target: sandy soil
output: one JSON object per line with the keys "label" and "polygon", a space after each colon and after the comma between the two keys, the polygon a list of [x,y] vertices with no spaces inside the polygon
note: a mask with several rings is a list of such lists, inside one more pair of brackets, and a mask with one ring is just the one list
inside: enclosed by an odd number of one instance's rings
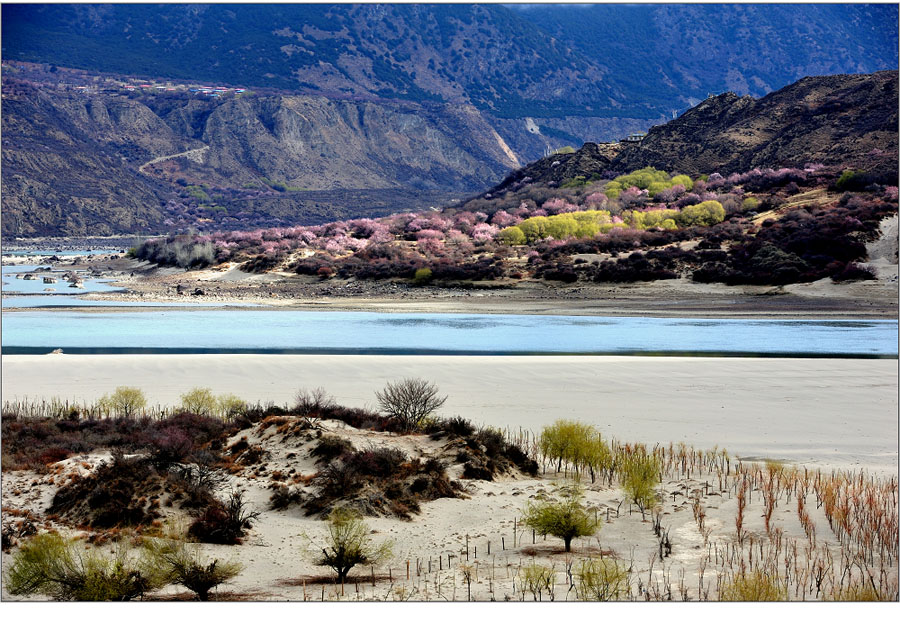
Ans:
{"label": "sandy soil", "polygon": [[[734,525],[738,506],[733,479],[712,471],[669,474],[660,485],[660,525],[672,548],[670,556],[659,559],[660,542],[649,519],[630,504],[617,484],[585,482],[585,504],[603,524],[595,536],[575,539],[571,553],[564,553],[560,539],[535,535],[520,524],[526,502],[554,491],[554,485],[567,479],[565,475],[549,472],[534,478],[511,474],[492,481],[465,481],[465,498],[427,502],[411,522],[387,517],[366,518],[372,542],[391,541],[392,556],[374,567],[355,568],[344,588],[327,581],[329,570],[315,565],[316,549],[326,541],[327,529],[321,519],[306,516],[299,506],[275,512],[269,508],[270,486],[279,472],[308,476],[318,470],[308,453],[316,437],[285,439],[272,424],[237,433],[232,442],[243,436],[270,451],[262,470],[255,468],[230,476],[221,493],[240,488],[252,509],[261,512],[243,546],[202,546],[205,556],[240,562],[244,569],[236,579],[219,589],[218,598],[253,600],[390,600],[443,601],[534,600],[538,597],[522,589],[520,569],[532,563],[550,566],[554,569],[553,600],[560,601],[577,599],[566,575],[588,557],[613,557],[632,570],[632,598],[653,600],[716,599],[718,577],[738,564],[733,557],[771,556],[772,538],[768,538],[763,517],[763,495],[755,488],[750,491],[743,529],[745,536],[738,546]],[[52,467],[49,476],[28,472],[4,473],[3,510],[29,511],[41,520],[53,493],[72,472],[82,474],[107,458],[106,454],[71,458]],[[771,520],[779,546],[789,553],[792,543],[816,553],[833,552],[837,562],[840,547],[822,510],[811,495],[807,503],[816,538],[808,540],[789,496],[782,493]],[[397,436],[353,429],[338,422],[319,422],[324,433],[342,436],[361,449],[371,444],[401,448],[409,457],[448,459],[444,443],[421,435]],[[183,589],[173,586],[156,593],[156,598],[171,599],[190,597]],[[792,588],[792,599],[816,599],[803,582]],[[183,512],[169,511],[170,527],[185,526]],[[450,458],[449,477],[459,478],[460,467]],[[84,531],[49,524],[70,535],[87,535]],[[4,572],[12,557],[3,557]],[[541,600],[552,599],[545,590]]]}
{"label": "sandy soil", "polygon": [[559,418],[575,418],[596,424],[604,434],[621,440],[654,443],[685,442],[699,448],[724,447],[737,456],[771,458],[820,466],[859,467],[890,473],[897,473],[898,360],[531,356],[166,355],[61,355],[2,357],[2,399],[57,396],[74,401],[92,401],[122,385],[141,387],[153,404],[176,405],[183,393],[196,386],[208,387],[217,393],[233,393],[249,401],[292,403],[297,389],[323,387],[342,404],[353,406],[375,406],[375,393],[388,381],[417,375],[434,381],[449,398],[442,411],[494,426],[535,430]]}

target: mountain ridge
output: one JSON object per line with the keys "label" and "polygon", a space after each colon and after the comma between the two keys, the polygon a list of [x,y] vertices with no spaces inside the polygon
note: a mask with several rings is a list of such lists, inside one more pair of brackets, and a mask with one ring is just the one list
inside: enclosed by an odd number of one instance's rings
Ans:
{"label": "mountain ridge", "polygon": [[34,5],[3,5],[3,60],[30,60],[93,70],[204,80],[322,94],[369,95],[423,101],[468,101],[483,111],[502,117],[632,117],[649,119],[694,105],[710,92],[733,91],[760,96],[807,75],[869,72],[897,67],[897,7],[885,5],[596,5],[587,7],[456,4],[446,5],[319,5]]}
{"label": "mountain ridge", "polygon": [[759,99],[728,93],[710,97],[672,121],[651,128],[639,143],[600,144],[588,143],[571,154],[555,153],[513,172],[486,194],[496,195],[532,182],[561,184],[576,177],[607,176],[649,167],[691,175],[718,173],[726,175],[758,168],[802,167],[809,163],[863,169],[896,185],[898,142],[898,71],[884,71],[866,75],[846,75],[807,77]]}

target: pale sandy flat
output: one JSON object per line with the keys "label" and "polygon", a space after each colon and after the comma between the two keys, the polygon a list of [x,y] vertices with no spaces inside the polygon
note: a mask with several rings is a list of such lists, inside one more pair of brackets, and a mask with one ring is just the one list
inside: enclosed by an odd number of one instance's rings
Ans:
{"label": "pale sandy flat", "polygon": [[442,414],[461,415],[478,423],[536,431],[559,417],[595,423],[606,435],[625,441],[656,443],[684,442],[699,448],[724,447],[738,457],[777,459],[823,467],[861,468],[884,473],[897,472],[898,440],[898,360],[531,356],[479,356],[171,355],[41,355],[2,357],[2,399],[57,396],[74,401],[93,400],[123,384],[142,388],[152,403],[177,405],[180,395],[195,386],[209,387],[216,393],[234,393],[249,401],[291,403],[297,389],[323,387],[343,405],[375,407],[375,393],[388,381],[415,375],[435,381],[449,397]]}

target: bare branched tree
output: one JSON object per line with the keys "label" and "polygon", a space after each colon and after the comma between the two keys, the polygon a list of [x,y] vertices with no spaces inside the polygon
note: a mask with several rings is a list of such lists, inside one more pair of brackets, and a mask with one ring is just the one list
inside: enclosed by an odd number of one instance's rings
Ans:
{"label": "bare branched tree", "polygon": [[311,390],[302,388],[295,394],[295,410],[301,416],[309,418],[312,417],[320,417],[322,413],[334,408],[335,404],[333,397],[330,396],[325,389],[319,387]]}
{"label": "bare branched tree", "polygon": [[380,408],[388,416],[394,419],[401,425],[401,429],[406,432],[418,430],[428,418],[444,404],[447,396],[440,397],[438,389],[435,384],[419,378],[406,378],[398,382],[387,384],[383,391],[376,393]]}

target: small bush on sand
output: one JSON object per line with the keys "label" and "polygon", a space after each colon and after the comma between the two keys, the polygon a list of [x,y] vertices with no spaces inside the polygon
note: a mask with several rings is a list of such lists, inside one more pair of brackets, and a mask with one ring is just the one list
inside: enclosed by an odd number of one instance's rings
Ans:
{"label": "small bush on sand", "polygon": [[421,268],[416,270],[413,279],[413,283],[417,285],[425,285],[431,282],[433,277],[433,271],[429,268]]}
{"label": "small bush on sand", "polygon": [[190,548],[184,543],[171,540],[154,540],[146,544],[146,548],[155,568],[165,577],[168,582],[180,585],[195,593],[200,601],[208,601],[210,590],[240,574],[242,566],[235,562],[221,562],[217,559],[210,562],[201,555],[197,547]]}
{"label": "small bush on sand", "polygon": [[348,440],[335,436],[325,435],[320,439],[316,445],[309,453],[316,458],[316,464],[322,463],[326,464],[343,455],[352,453],[354,449],[353,445]]}
{"label": "small bush on sand", "polygon": [[60,600],[95,601],[127,601],[163,586],[166,582],[165,576],[145,559],[131,557],[126,548],[120,546],[113,556],[104,556],[93,550],[85,552],[83,544],[77,540],[68,540],[56,534],[43,534],[35,537],[23,546],[16,555],[7,575],[7,588],[11,595],[45,594]]}
{"label": "small bush on sand", "polygon": [[730,581],[723,583],[718,598],[723,601],[743,601],[750,602],[773,601],[786,601],[788,597],[788,591],[784,582],[777,577],[758,570],[750,573],[738,575]]}
{"label": "small bush on sand", "polygon": [[270,497],[270,505],[271,509],[276,510],[285,509],[295,504],[302,504],[304,499],[302,492],[298,489],[293,488],[285,485],[278,485],[273,487],[273,492]]}
{"label": "small bush on sand", "polygon": [[321,387],[310,390],[300,389],[295,396],[295,410],[298,415],[309,418],[321,418],[336,407],[335,400]]}
{"label": "small bush on sand", "polygon": [[440,428],[449,433],[463,437],[469,436],[475,432],[475,427],[472,422],[464,418],[457,416],[441,421],[443,426]]}
{"label": "small bush on sand", "polygon": [[419,378],[407,378],[395,383],[388,383],[382,391],[376,393],[377,400],[382,411],[391,419],[397,422],[403,432],[411,432],[419,430],[430,416],[434,414],[445,402],[448,397],[440,397],[438,389],[435,384]]}
{"label": "small bush on sand", "polygon": [[518,577],[519,589],[524,601],[526,592],[531,594],[534,601],[542,601],[544,595],[547,595],[551,601],[554,599],[554,589],[556,578],[556,572],[554,567],[533,563],[523,567],[519,570]]}
{"label": "small bush on sand", "polygon": [[836,589],[831,598],[832,601],[856,602],[896,601],[896,595],[892,596],[887,592],[882,593],[874,588],[871,584],[864,582],[858,582],[841,589]]}
{"label": "small bush on sand", "polygon": [[223,544],[240,544],[245,534],[252,526],[252,521],[258,517],[259,513],[249,511],[240,492],[232,492],[226,502],[216,501],[207,508],[202,515],[195,520],[189,529],[188,535],[204,543]]}
{"label": "small bush on sand", "polygon": [[375,546],[369,537],[369,529],[358,513],[345,508],[335,508],[328,517],[329,534],[326,545],[322,550],[322,556],[317,559],[317,565],[330,567],[335,572],[340,583],[345,581],[350,570],[357,565],[372,565],[390,556],[391,546],[387,541]]}
{"label": "small bush on sand", "polygon": [[660,484],[660,464],[658,458],[646,452],[645,448],[639,447],[630,452],[623,453],[618,463],[621,487],[629,498],[636,504],[642,513],[653,508],[657,501],[656,487]]}
{"label": "small bush on sand", "polygon": [[607,559],[590,559],[582,560],[576,573],[577,582],[576,587],[576,594],[580,600],[589,601],[607,601],[623,599],[627,596],[630,590],[630,575],[627,568],[615,559],[605,558]]}
{"label": "small bush on sand", "polygon": [[535,503],[529,503],[524,510],[523,523],[537,532],[544,535],[552,535],[564,540],[566,553],[571,551],[571,542],[573,538],[594,535],[600,526],[600,522],[592,517],[585,508],[583,504],[583,490],[577,483],[560,487],[561,500],[544,499]]}
{"label": "small bush on sand", "polygon": [[373,447],[356,452],[346,458],[346,463],[361,475],[385,479],[398,473],[402,470],[402,466],[408,459],[405,453],[398,449],[390,447]]}

